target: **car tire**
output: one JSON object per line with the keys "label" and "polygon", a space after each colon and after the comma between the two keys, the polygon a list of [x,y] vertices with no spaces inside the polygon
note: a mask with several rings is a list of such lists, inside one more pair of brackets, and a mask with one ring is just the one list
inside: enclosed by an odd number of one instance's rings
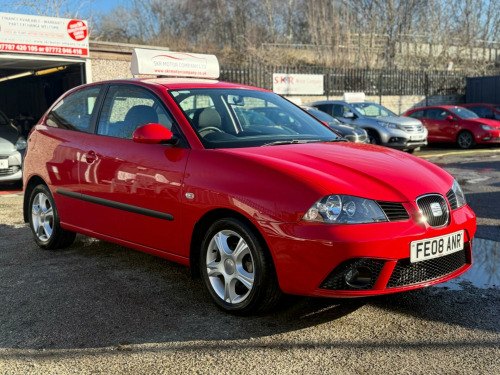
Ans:
{"label": "car tire", "polygon": [[474,146],[475,145],[475,141],[474,136],[471,132],[467,131],[463,131],[458,134],[457,139],[456,141],[459,148],[464,149],[468,149]]}
{"label": "car tire", "polygon": [[381,140],[379,135],[376,131],[372,130],[367,130],[368,138],[368,143],[372,144],[379,145],[381,144]]}
{"label": "car tire", "polygon": [[29,205],[29,224],[35,241],[40,248],[49,250],[60,249],[70,246],[75,241],[76,233],[65,230],[60,225],[60,221],[57,209],[54,200],[50,191],[46,185],[40,184],[33,189],[30,196]]}
{"label": "car tire", "polygon": [[268,249],[263,240],[258,236],[243,222],[234,218],[224,218],[213,223],[207,231],[202,243],[200,258],[200,272],[207,290],[218,307],[227,312],[240,315],[245,315],[253,313],[267,311],[276,306],[283,294],[280,290],[273,262]]}

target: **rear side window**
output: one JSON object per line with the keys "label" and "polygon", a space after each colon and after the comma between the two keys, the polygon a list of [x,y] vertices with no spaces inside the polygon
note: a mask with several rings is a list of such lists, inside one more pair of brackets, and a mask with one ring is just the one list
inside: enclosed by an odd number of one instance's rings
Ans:
{"label": "rear side window", "polygon": [[424,118],[424,110],[420,110],[415,112],[414,112],[408,115],[411,117],[416,118],[418,119],[423,118]]}
{"label": "rear side window", "polygon": [[318,109],[320,109],[319,110],[332,115],[332,104],[319,104],[314,106]]}
{"label": "rear side window", "polygon": [[91,116],[100,91],[100,86],[93,86],[79,90],[71,94],[59,102],[52,110],[49,114],[47,121],[48,126],[85,132],[89,132]]}
{"label": "rear side window", "polygon": [[133,132],[140,126],[150,123],[157,123],[172,131],[173,122],[171,117],[155,96],[143,88],[126,85],[119,85],[115,86],[111,86],[106,96],[101,113],[98,126],[98,134],[127,139],[132,139]]}

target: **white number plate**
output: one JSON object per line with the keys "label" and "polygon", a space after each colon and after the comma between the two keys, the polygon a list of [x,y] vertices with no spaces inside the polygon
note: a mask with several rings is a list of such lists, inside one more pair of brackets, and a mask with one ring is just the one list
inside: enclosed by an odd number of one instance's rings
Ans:
{"label": "white number plate", "polygon": [[443,256],[462,250],[464,247],[464,230],[442,236],[411,242],[410,247],[410,261],[413,263]]}
{"label": "white number plate", "polygon": [[415,141],[424,140],[425,136],[423,135],[411,135],[410,138],[411,141]]}
{"label": "white number plate", "polygon": [[0,159],[0,169],[7,169],[9,168],[8,159]]}

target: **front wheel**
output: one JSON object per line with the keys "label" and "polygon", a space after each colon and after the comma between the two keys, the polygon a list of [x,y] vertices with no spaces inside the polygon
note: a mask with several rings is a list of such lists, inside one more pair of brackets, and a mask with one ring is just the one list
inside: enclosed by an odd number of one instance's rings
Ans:
{"label": "front wheel", "polygon": [[376,131],[369,129],[371,130],[367,130],[368,140],[370,144],[380,145],[381,144],[381,140],[379,135]]}
{"label": "front wheel", "polygon": [[29,222],[35,241],[40,248],[50,250],[64,248],[70,246],[74,241],[76,233],[64,230],[60,225],[58,212],[52,196],[49,190],[46,186],[41,184],[34,188],[30,196],[30,209]]}
{"label": "front wheel", "polygon": [[468,149],[474,146],[475,142],[473,134],[468,131],[463,131],[458,134],[457,138],[457,142],[458,146],[462,149]]}
{"label": "front wheel", "polygon": [[202,277],[210,295],[218,306],[228,312],[239,314],[248,314],[271,309],[277,304],[282,294],[279,286],[271,257],[267,248],[261,239],[257,237],[247,225],[236,219],[226,218],[217,221],[209,228],[202,243],[200,264]]}

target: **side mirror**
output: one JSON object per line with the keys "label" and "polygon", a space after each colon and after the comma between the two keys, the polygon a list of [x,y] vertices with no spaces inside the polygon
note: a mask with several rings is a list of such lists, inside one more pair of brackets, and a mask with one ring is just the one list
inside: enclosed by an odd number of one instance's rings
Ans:
{"label": "side mirror", "polygon": [[452,122],[454,120],[453,116],[450,115],[446,117],[445,120],[450,121],[448,122]]}
{"label": "side mirror", "polygon": [[138,143],[149,144],[170,144],[175,145],[178,141],[178,139],[174,137],[173,133],[162,125],[155,123],[151,123],[142,126],[136,129],[133,134],[132,138],[134,142]]}
{"label": "side mirror", "polygon": [[342,117],[350,119],[354,119],[355,116],[353,112],[345,112]]}

